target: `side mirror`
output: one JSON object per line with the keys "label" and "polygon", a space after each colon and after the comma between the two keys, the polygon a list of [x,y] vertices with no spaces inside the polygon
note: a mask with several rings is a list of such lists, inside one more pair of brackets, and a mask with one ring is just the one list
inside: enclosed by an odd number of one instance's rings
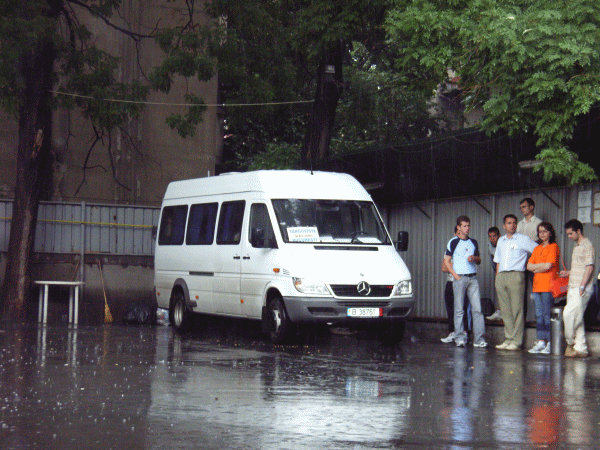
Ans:
{"label": "side mirror", "polygon": [[404,231],[400,231],[398,234],[398,239],[396,243],[396,249],[399,251],[407,251],[408,248],[409,238],[408,232]]}

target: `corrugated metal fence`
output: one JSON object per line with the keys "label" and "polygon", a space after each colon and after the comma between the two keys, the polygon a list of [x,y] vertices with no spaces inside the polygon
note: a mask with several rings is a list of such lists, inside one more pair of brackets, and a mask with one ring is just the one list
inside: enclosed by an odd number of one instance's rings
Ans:
{"label": "corrugated metal fence", "polygon": [[[117,255],[154,256],[154,240],[152,236],[152,228],[158,223],[160,208],[137,206],[71,203],[42,202],[39,207],[34,251],[44,253],[81,253],[82,247],[86,253],[101,253]],[[12,213],[12,201],[4,200],[0,202],[0,251],[6,252],[8,247]]]}
{"label": "corrugated metal fence", "polygon": [[[443,295],[446,278],[441,271],[441,264],[448,240],[453,236],[453,230],[458,216],[465,214],[471,218],[471,229],[470,236],[478,241],[483,261],[478,271],[478,276],[482,297],[494,298],[493,275],[488,248],[487,230],[492,226],[497,226],[503,235],[502,222],[504,215],[511,213],[522,219],[518,204],[523,198],[530,197],[536,202],[535,215],[553,224],[565,263],[569,269],[573,243],[567,238],[563,227],[567,220],[578,217],[578,197],[580,191],[591,191],[595,193],[600,190],[599,185],[595,183],[589,185],[566,188],[552,188],[514,193],[507,193],[473,197],[439,200],[386,208],[387,225],[392,236],[396,236],[399,230],[409,231],[410,241],[409,250],[401,254],[412,273],[416,307],[415,316],[426,318],[446,318]],[[592,242],[598,255],[600,251],[600,229],[590,223],[584,223],[584,233]],[[531,303],[528,309],[528,320],[533,320],[535,312]]]}
{"label": "corrugated metal fence", "polygon": [[[497,226],[503,234],[502,219],[505,214],[512,213],[521,218],[519,203],[524,197],[532,197],[536,203],[535,213],[538,217],[553,224],[557,233],[557,241],[564,256],[565,263],[570,267],[570,259],[573,246],[564,233],[563,225],[567,220],[578,217],[578,196],[581,191],[599,192],[599,184],[564,188],[551,188],[532,191],[440,200],[383,208],[382,213],[392,236],[396,236],[399,230],[409,231],[410,241],[409,250],[402,255],[412,274],[416,305],[415,316],[426,318],[445,318],[445,309],[443,301],[445,278],[440,269],[446,245],[452,235],[457,216],[465,214],[471,218],[471,236],[479,242],[482,258],[478,276],[482,295],[494,298],[493,277],[487,246],[488,242],[487,231],[490,226]],[[35,252],[58,253],[81,253],[81,248],[85,248],[85,253],[102,253],[116,255],[154,256],[154,241],[152,237],[152,227],[158,224],[160,209],[153,207],[75,203],[59,203],[45,202],[40,205],[38,226],[35,243]],[[12,201],[0,201],[0,251],[6,251],[8,247]],[[583,229],[600,255],[600,229],[587,222]],[[534,307],[529,305],[528,321],[534,318]]]}

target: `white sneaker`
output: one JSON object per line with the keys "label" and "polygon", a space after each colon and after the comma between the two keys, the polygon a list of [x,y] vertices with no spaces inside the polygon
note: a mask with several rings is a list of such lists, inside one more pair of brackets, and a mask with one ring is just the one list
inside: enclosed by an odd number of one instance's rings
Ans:
{"label": "white sneaker", "polygon": [[501,320],[502,318],[501,312],[500,310],[496,310],[493,314],[487,317],[485,317],[489,320]]}
{"label": "white sneaker", "polygon": [[506,348],[510,343],[508,341],[504,341],[504,342],[498,345],[496,345],[496,348],[499,349],[506,349]]}
{"label": "white sneaker", "polygon": [[535,353],[533,354],[539,353],[546,348],[547,344],[543,341],[542,340],[538,340],[534,346],[527,352],[531,353]]}
{"label": "white sneaker", "polygon": [[488,346],[488,343],[484,340],[483,339],[478,343],[473,343],[473,347],[475,347],[484,348]]}
{"label": "white sneaker", "polygon": [[439,339],[444,343],[449,343],[454,341],[455,339],[455,332],[451,332],[447,337]]}
{"label": "white sneaker", "polygon": [[550,342],[548,342],[544,349],[543,349],[539,352],[542,354],[550,354],[551,352],[551,346]]}

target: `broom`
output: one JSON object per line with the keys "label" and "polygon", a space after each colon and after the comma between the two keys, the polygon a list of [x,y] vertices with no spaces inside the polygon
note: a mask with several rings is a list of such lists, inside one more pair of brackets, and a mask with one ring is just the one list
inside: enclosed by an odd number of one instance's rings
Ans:
{"label": "broom", "polygon": [[108,305],[103,275],[102,266],[100,260],[98,260],[98,264],[100,272],[101,279],[104,297],[104,324],[108,324],[113,322],[113,318]]}

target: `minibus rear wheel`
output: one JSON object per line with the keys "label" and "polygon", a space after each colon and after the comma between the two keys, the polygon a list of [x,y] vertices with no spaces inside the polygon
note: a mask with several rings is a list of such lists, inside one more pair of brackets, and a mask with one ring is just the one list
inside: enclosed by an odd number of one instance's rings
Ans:
{"label": "minibus rear wheel", "polygon": [[186,329],[189,325],[190,321],[190,313],[187,308],[185,297],[181,290],[176,290],[173,294],[169,316],[171,324],[174,328],[178,330],[182,330]]}
{"label": "minibus rear wheel", "polygon": [[271,322],[269,328],[271,341],[276,344],[282,344],[290,341],[294,331],[294,325],[290,320],[281,297],[274,297],[269,301],[268,308],[269,313],[268,318]]}

